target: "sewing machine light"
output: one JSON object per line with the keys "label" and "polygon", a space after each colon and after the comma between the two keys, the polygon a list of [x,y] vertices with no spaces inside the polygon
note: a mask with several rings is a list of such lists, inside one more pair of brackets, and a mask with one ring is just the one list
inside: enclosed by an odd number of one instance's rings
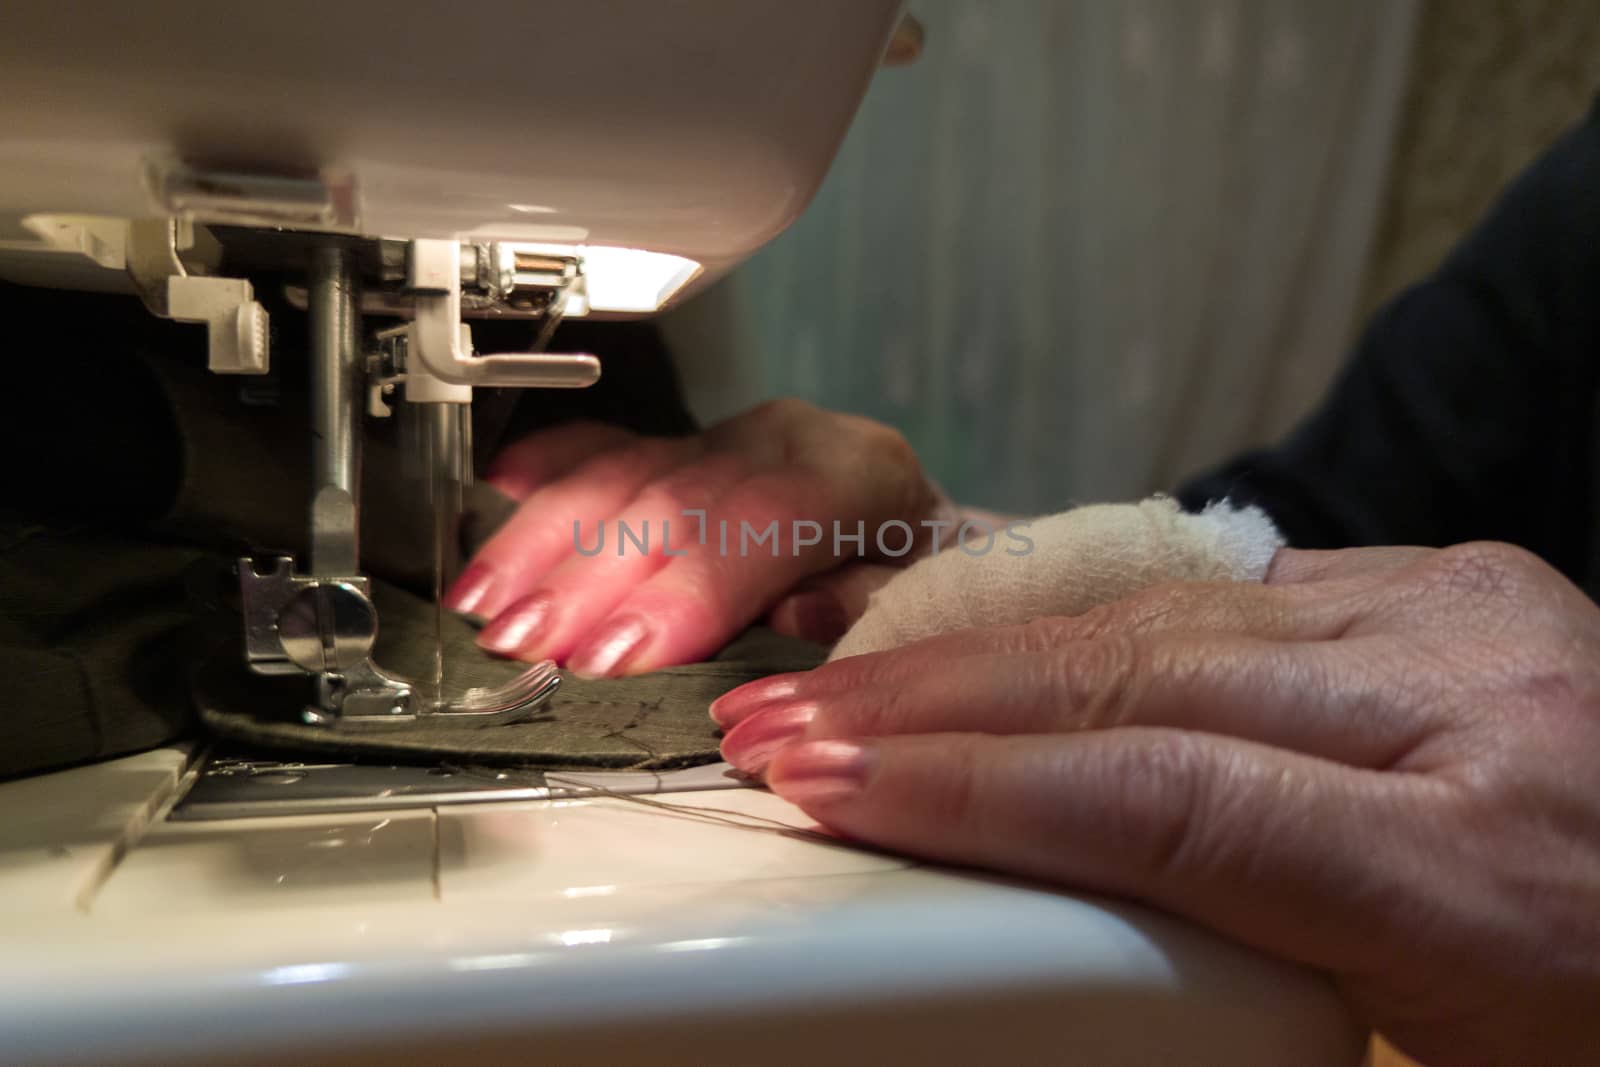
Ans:
{"label": "sewing machine light", "polygon": [[546,243],[512,242],[508,246],[517,254],[531,256],[569,257],[581,262],[584,282],[583,290],[568,295],[563,313],[565,317],[580,317],[590,312],[628,314],[649,314],[659,310],[701,272],[701,265],[694,260],[671,254],[627,247]]}
{"label": "sewing machine light", "polygon": [[587,286],[587,302],[591,310],[605,312],[650,313],[659,309],[700,272],[700,265],[694,261],[673,255],[637,249],[592,246],[579,251],[584,263]]}

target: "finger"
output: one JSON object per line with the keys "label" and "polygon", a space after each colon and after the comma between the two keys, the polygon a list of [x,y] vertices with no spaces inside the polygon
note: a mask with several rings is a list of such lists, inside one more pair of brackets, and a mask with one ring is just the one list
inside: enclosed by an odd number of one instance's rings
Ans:
{"label": "finger", "polygon": [[574,553],[574,542],[582,537],[592,537],[598,522],[613,517],[649,483],[691,459],[701,446],[698,438],[651,438],[602,454],[579,464],[565,477],[530,494],[506,523],[485,543],[445,596],[444,605],[451,610],[492,620],[511,603],[528,593],[543,575]]}
{"label": "finger", "polygon": [[598,454],[635,442],[638,436],[619,427],[601,423],[580,421],[549,428],[523,438],[500,451],[489,464],[484,478],[487,482],[514,499],[522,500],[539,488],[557,480]]}
{"label": "finger", "polygon": [[1196,920],[1276,955],[1348,973],[1372,969],[1412,913],[1393,906],[1394,901],[1428,899],[1404,881],[1419,869],[1402,811],[1414,793],[1437,783],[1351,770],[1247,742],[1168,730],[1141,729],[1056,737],[921,736],[865,742],[823,741],[794,748],[777,757],[767,775],[770,788],[841,834],[934,861],[981,867],[1144,900]]}
{"label": "finger", "polygon": [[667,551],[681,551],[694,535],[695,519],[683,517],[686,509],[704,508],[705,501],[716,499],[746,474],[741,456],[724,453],[702,456],[643,488],[620,513],[596,523],[582,551],[569,554],[561,563],[543,575],[529,575],[516,586],[519,597],[479,634],[479,645],[500,654],[516,656],[532,662],[554,658],[580,674],[603,673],[574,655],[574,648],[597,637],[615,643],[615,635],[595,635],[597,625],[674,558]]}
{"label": "finger", "polygon": [[1155,587],[1073,617],[1051,616],[1012,626],[971,629],[936,635],[896,649],[832,661],[802,675],[761,680],[728,692],[713,705],[712,716],[728,728],[761,704],[778,697],[820,697],[873,685],[892,685],[919,677],[961,657],[1044,652],[1073,643],[1113,635],[1133,636],[1176,631],[1223,633],[1285,641],[1325,640],[1340,633],[1363,607],[1367,581],[1267,588],[1257,583],[1187,583]]}
{"label": "finger", "polygon": [[1275,556],[1264,579],[1268,585],[1282,585],[1339,580],[1382,580],[1432,554],[1435,550],[1410,546],[1385,546],[1381,547],[1337,550],[1310,550],[1280,549]]}
{"label": "finger", "polygon": [[[795,515],[831,515],[825,481],[795,470],[777,470],[750,476],[715,500],[707,519],[713,530],[704,545],[693,544],[630,593],[571,655],[569,669],[591,676],[633,674],[706,658],[762,614],[768,605],[803,579],[838,564],[831,532],[820,532],[817,544],[802,545],[792,535]],[[726,543],[722,536],[722,522],[728,523]],[[769,538],[756,543],[750,537]]]}
{"label": "finger", "polygon": [[1047,652],[964,657],[887,684],[867,684],[821,696],[803,693],[767,704],[732,727],[722,742],[723,756],[745,773],[761,774],[779,750],[809,740],[979,731],[992,734],[1055,734],[1138,726],[1182,729],[1236,737],[1360,767],[1391,767],[1439,728],[1431,712],[1398,713],[1393,709],[1393,688],[1384,657],[1366,641],[1341,644],[1274,642],[1228,635],[1168,634],[1075,642]]}
{"label": "finger", "polygon": [[777,632],[805,640],[826,644],[834,643],[865,610],[870,595],[901,570],[884,564],[852,563],[804,581],[780,601],[769,613],[768,625]]}
{"label": "finger", "polygon": [[[590,676],[636,673],[705,657],[803,579],[838,567],[840,541],[786,545],[789,551],[763,551],[761,539],[782,537],[787,543],[803,518],[821,535],[821,523],[832,518],[840,528],[856,522],[854,556],[877,550],[890,555],[915,548],[922,525],[919,520],[939,503],[939,495],[923,480],[909,445],[895,431],[867,420],[830,414],[796,401],[775,401],[714,427],[702,436],[711,452],[741,457],[754,474],[722,498],[711,500],[706,517],[720,529],[724,520],[742,547],[731,553],[718,535],[715,549],[699,543],[651,574],[571,651],[568,668]],[[872,536],[892,520],[910,544],[898,551]],[[745,530],[756,536],[754,548],[744,550]]]}

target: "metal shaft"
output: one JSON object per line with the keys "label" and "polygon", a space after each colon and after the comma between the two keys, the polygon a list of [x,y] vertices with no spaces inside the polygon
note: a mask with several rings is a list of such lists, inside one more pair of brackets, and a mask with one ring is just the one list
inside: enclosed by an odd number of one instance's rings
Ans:
{"label": "metal shaft", "polygon": [[313,250],[309,293],[313,462],[310,569],[315,576],[350,576],[358,573],[358,529],[361,468],[361,437],[359,430],[362,397],[361,334],[359,281],[351,249],[331,244]]}
{"label": "metal shaft", "polygon": [[443,652],[444,592],[458,573],[464,488],[471,480],[470,405],[455,403],[429,403],[418,405],[423,411],[429,486],[428,494],[433,512],[433,586],[435,642],[430,694],[436,706],[442,708],[448,703]]}

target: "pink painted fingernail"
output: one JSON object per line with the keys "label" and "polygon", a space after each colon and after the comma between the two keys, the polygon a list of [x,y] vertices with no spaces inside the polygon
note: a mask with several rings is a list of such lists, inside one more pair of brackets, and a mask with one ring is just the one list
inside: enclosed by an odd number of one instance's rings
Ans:
{"label": "pink painted fingernail", "polygon": [[530,648],[548,627],[554,604],[553,599],[548,593],[534,593],[515,602],[497,616],[476,638],[478,645],[492,652],[504,655],[513,655]]}
{"label": "pink painted fingernail", "polygon": [[744,684],[731,690],[712,701],[708,709],[710,717],[721,727],[730,728],[747,717],[765,703],[794,696],[798,686],[798,675],[779,675]]}
{"label": "pink painted fingernail", "polygon": [[475,562],[466,568],[448,590],[442,602],[447,609],[463,614],[483,614],[481,609],[487,596],[496,584],[496,575],[485,563]]}
{"label": "pink painted fingernail", "polygon": [[646,644],[652,632],[642,618],[625,616],[608,622],[569,656],[565,666],[574,673],[585,677],[596,678],[619,674]]}
{"label": "pink painted fingernail", "polygon": [[738,769],[749,774],[760,774],[779,750],[799,740],[816,714],[815,706],[807,704],[785,704],[764,709],[749,717],[729,731],[721,746],[722,755]]}
{"label": "pink painted fingernail", "polygon": [[822,740],[795,745],[780,753],[769,768],[766,777],[767,785],[780,797],[803,807],[823,806],[850,799],[865,787],[873,768],[876,756],[869,745],[847,740]]}

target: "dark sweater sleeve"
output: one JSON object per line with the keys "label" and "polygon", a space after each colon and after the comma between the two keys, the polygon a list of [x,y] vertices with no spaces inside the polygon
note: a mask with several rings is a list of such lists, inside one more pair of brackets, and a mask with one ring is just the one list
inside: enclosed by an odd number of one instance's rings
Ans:
{"label": "dark sweater sleeve", "polygon": [[1247,454],[1182,486],[1177,496],[1190,509],[1221,498],[1262,505],[1297,547],[1342,547],[1378,544],[1444,545],[1481,538],[1525,545],[1574,578],[1587,566],[1600,317],[1600,116],[1593,112],[1521,176],[1433,276],[1394,299],[1371,323],[1329,395],[1288,439],[1275,448]]}

